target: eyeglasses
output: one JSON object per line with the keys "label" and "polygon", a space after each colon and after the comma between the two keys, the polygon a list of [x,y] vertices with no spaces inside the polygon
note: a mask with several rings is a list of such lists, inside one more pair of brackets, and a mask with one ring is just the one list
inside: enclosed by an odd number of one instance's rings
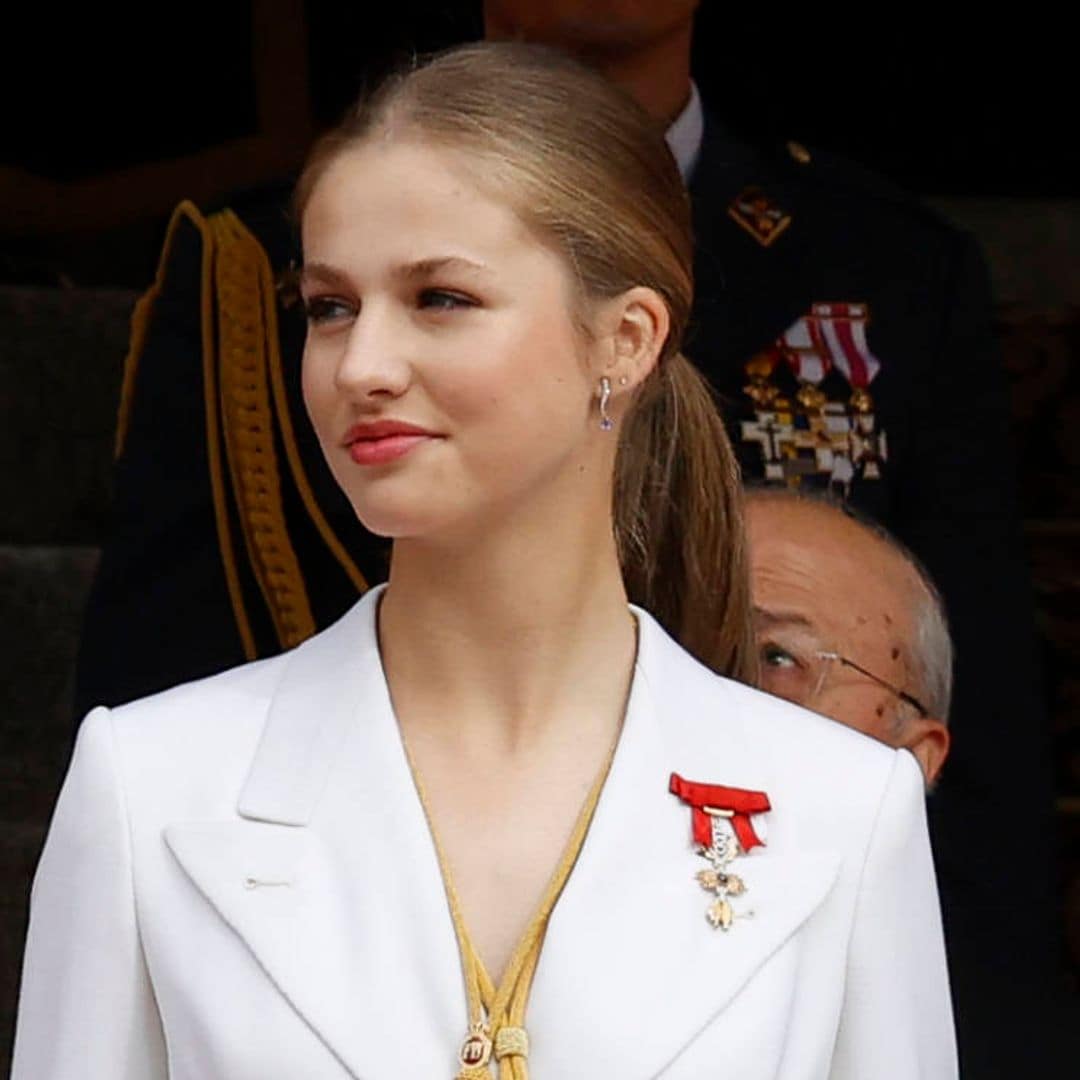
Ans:
{"label": "eyeglasses", "polygon": [[930,715],[928,708],[912,695],[866,669],[852,660],[835,652],[827,651],[818,651],[816,655],[823,660],[834,662],[853,670],[894,694],[899,699],[914,708],[919,715],[924,718]]}
{"label": "eyeglasses", "polygon": [[761,643],[762,688],[775,695],[812,708],[817,699],[827,690],[831,675],[837,667],[848,668],[886,690],[911,707],[922,717],[930,716],[930,710],[913,695],[869,670],[838,651],[821,649],[811,637],[797,632],[774,633]]}

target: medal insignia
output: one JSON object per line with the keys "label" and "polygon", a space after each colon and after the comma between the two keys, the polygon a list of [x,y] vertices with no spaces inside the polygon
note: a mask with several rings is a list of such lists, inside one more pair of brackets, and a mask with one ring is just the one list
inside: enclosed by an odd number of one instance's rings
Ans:
{"label": "medal insignia", "polygon": [[713,897],[705,912],[706,921],[715,929],[729,930],[737,917],[750,917],[752,911],[736,912],[730,900],[741,896],[748,890],[741,877],[729,871],[730,865],[736,857],[762,845],[751,823],[750,814],[768,811],[771,806],[765,793],[688,781],[673,772],[668,789],[691,807],[693,840],[698,854],[707,860],[710,868],[697,871],[695,879],[701,887]]}
{"label": "medal insignia", "polygon": [[732,201],[727,208],[728,215],[742,228],[763,246],[768,247],[788,228],[792,221],[792,217],[772,200],[760,187],[752,186],[743,189]]}
{"label": "medal insignia", "polygon": [[[870,386],[882,367],[868,344],[869,305],[862,303],[815,303],[764,352],[755,355],[744,367],[750,383],[744,388],[754,407],[754,420],[742,422],[742,440],[759,443],[765,480],[797,487],[805,479],[821,479],[838,495],[848,498],[853,481],[880,479],[888,453],[885,433],[877,428]],[[788,393],[783,392],[781,376],[788,381]]]}

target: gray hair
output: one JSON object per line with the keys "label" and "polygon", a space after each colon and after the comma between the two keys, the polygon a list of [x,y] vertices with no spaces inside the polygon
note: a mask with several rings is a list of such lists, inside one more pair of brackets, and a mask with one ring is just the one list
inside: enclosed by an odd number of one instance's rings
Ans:
{"label": "gray hair", "polygon": [[889,543],[898,554],[903,557],[918,577],[919,595],[915,603],[915,639],[910,650],[910,658],[913,674],[918,684],[920,700],[933,716],[947,723],[951,704],[953,680],[954,650],[943,599],[925,567],[904,545],[883,530],[878,535]]}
{"label": "gray hair", "polygon": [[902,559],[914,575],[916,586],[912,604],[913,639],[906,648],[906,660],[915,684],[913,693],[935,718],[947,723],[951,704],[953,681],[954,651],[944,601],[927,568],[913,552],[877,521],[825,492],[748,485],[745,493],[748,500],[800,503],[818,507],[823,511],[841,514],[869,533]]}

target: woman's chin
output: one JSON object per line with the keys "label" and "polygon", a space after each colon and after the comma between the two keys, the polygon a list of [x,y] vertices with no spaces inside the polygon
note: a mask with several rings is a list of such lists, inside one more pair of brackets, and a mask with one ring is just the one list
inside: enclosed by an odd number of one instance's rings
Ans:
{"label": "woman's chin", "polygon": [[437,523],[432,521],[432,515],[413,508],[374,507],[369,504],[359,505],[353,501],[353,508],[359,521],[367,531],[377,536],[392,540],[396,540],[420,537],[437,530]]}

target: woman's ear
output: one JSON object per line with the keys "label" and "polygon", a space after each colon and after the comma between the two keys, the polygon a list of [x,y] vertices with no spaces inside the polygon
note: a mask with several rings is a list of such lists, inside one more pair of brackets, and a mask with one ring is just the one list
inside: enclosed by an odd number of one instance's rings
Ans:
{"label": "woman's ear", "polygon": [[598,374],[610,377],[616,393],[632,390],[641,384],[655,367],[670,331],[670,315],[666,304],[656,290],[643,286],[635,286],[605,303],[599,315],[597,339],[600,345]]}

